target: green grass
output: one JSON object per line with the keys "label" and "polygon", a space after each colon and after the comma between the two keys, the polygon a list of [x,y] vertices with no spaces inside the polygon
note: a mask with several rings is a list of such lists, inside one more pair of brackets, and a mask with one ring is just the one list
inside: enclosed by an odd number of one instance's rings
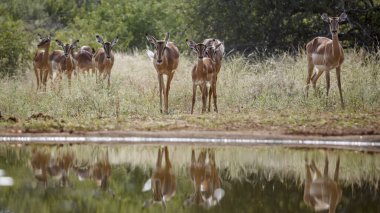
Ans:
{"label": "green grass", "polygon": [[[325,79],[323,74],[317,84],[319,89],[315,93],[311,87],[309,97],[305,98],[306,56],[302,53],[295,57],[285,54],[262,60],[256,60],[252,57],[233,56],[224,60],[218,79],[217,89],[219,113],[208,113],[201,115],[201,103],[199,90],[194,115],[190,115],[192,89],[191,70],[196,57],[181,55],[179,67],[174,76],[169,97],[169,115],[159,114],[159,103],[157,74],[152,64],[146,55],[140,52],[133,54],[116,54],[115,64],[111,76],[111,88],[107,90],[105,84],[97,84],[94,76],[81,75],[73,80],[71,90],[67,85],[67,79],[63,79],[60,90],[49,82],[47,92],[36,92],[36,83],[34,73],[30,72],[14,78],[0,80],[0,110],[3,116],[0,120],[0,131],[18,130],[30,132],[37,131],[106,130],[161,130],[184,129],[233,130],[278,130],[290,133],[319,134],[380,134],[380,85],[379,81],[380,71],[380,64],[375,54],[368,54],[363,51],[346,50],[344,63],[342,69],[342,86],[346,109],[341,108],[334,70],[332,70],[330,95],[326,106],[325,87]],[[30,118],[39,112],[50,117]],[[17,118],[18,122],[7,121],[9,117]]]}

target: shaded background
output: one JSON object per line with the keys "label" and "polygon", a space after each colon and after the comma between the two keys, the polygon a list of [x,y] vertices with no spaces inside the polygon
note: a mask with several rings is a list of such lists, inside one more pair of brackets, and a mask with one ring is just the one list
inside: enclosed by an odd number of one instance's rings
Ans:
{"label": "shaded background", "polygon": [[363,47],[370,51],[377,51],[379,46],[380,24],[380,0],[322,0],[318,1],[296,0],[285,1],[281,0],[168,0],[156,1],[134,0],[2,0],[0,4],[0,74],[16,74],[33,57],[39,32],[44,35],[51,34],[67,43],[75,39],[80,39],[80,45],[89,45],[98,48],[94,35],[98,33],[104,36],[105,40],[111,40],[118,35],[120,39],[115,49],[119,51],[128,51],[147,48],[147,44],[144,34],[148,32],[162,39],[167,31],[171,33],[171,40],[175,41],[182,51],[187,49],[185,42],[186,37],[201,42],[204,38],[211,37],[219,38],[225,42],[227,52],[239,52],[246,55],[254,52],[264,56],[270,56],[282,51],[296,52],[315,36],[329,36],[328,25],[321,20],[320,15],[325,12],[332,16],[337,16],[344,11],[348,14],[348,21],[341,26],[340,38],[344,47]]}

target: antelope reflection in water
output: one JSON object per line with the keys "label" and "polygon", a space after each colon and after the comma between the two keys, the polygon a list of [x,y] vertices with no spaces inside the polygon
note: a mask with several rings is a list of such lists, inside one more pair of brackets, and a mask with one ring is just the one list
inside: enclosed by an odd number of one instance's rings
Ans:
{"label": "antelope reflection in water", "polygon": [[47,188],[48,180],[48,176],[57,181],[58,181],[59,186],[64,187],[70,185],[69,178],[69,170],[72,166],[74,158],[73,152],[69,151],[59,151],[57,156],[50,154],[47,150],[34,148],[32,151],[31,164],[34,175],[38,182],[43,184],[45,188]]}
{"label": "antelope reflection in water", "polygon": [[115,195],[113,191],[109,186],[109,179],[111,175],[111,166],[109,162],[108,149],[105,155],[105,156],[99,158],[95,164],[91,165],[89,165],[88,161],[82,162],[76,161],[74,166],[73,167],[74,170],[77,176],[80,181],[83,181],[87,179],[91,179],[95,181],[97,186],[101,189],[101,190],[106,191],[112,195],[112,196],[116,196]]}
{"label": "antelope reflection in water", "polygon": [[[195,153],[193,149],[191,155],[190,175],[192,183],[193,183],[194,191],[183,203],[184,207],[187,207],[193,204],[199,205],[207,209],[217,205],[224,196],[225,192],[221,187],[221,179],[218,174],[215,161],[215,152],[209,149],[207,150],[202,150],[199,155],[196,162]],[[208,158],[206,162],[207,154],[208,152]]]}
{"label": "antelope reflection in water", "polygon": [[[175,176],[172,171],[172,166],[169,157],[168,148],[165,146],[163,149],[159,148],[156,165],[155,171],[154,169],[152,176],[145,184],[142,191],[147,191],[152,190],[152,198],[145,201],[143,208],[146,208],[155,203],[161,203],[166,211],[166,202],[170,200],[171,198],[175,196],[176,190],[176,180]],[[165,166],[162,165],[162,160],[164,154],[165,156]]]}
{"label": "antelope reflection in water", "polygon": [[310,207],[317,211],[329,210],[329,213],[334,213],[339,202],[340,202],[342,195],[342,191],[338,183],[340,160],[339,155],[336,164],[334,178],[335,179],[331,179],[328,175],[328,167],[329,161],[326,155],[325,162],[324,172],[323,176],[316,166],[313,159],[310,165],[307,159],[305,159],[306,178],[305,182],[304,195],[304,202]]}

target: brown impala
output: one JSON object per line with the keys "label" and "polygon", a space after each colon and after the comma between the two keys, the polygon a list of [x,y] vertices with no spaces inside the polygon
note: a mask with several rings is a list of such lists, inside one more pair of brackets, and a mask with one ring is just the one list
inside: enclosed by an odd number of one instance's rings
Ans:
{"label": "brown impala", "polygon": [[[170,161],[167,147],[165,146],[163,149],[159,148],[158,151],[156,166],[151,178],[145,184],[143,190],[144,191],[152,190],[152,198],[146,201],[145,202],[143,208],[147,208],[154,203],[161,203],[166,210],[166,202],[170,200],[171,198],[175,196],[176,190],[176,180],[175,176],[172,171],[172,166]],[[165,166],[162,165],[163,154],[165,157]]]}
{"label": "brown impala", "polygon": [[104,79],[107,78],[108,85],[108,89],[110,86],[110,80],[111,70],[113,66],[114,62],[114,54],[111,49],[115,46],[118,41],[118,37],[117,37],[111,42],[104,42],[103,38],[99,35],[96,35],[97,42],[101,44],[102,46],[95,54],[94,59],[95,57],[95,65],[99,71],[99,76],[100,78],[102,74]]}
{"label": "brown impala", "polygon": [[67,43],[65,44],[61,41],[57,39],[56,42],[58,46],[60,46],[63,50],[63,55],[61,55],[58,57],[58,61],[59,73],[61,79],[61,75],[64,73],[66,74],[68,78],[69,86],[71,86],[71,77],[76,66],[74,61],[73,54],[73,49],[76,47],[79,40],[76,40],[70,44]]}
{"label": "brown impala", "polygon": [[95,54],[95,50],[92,48],[88,46],[82,46],[79,51],[75,55],[74,53],[74,58],[77,64],[77,66],[79,73],[81,72],[85,72],[89,73],[91,69],[92,73],[95,73],[95,66],[93,61],[93,57]]}
{"label": "brown impala", "polygon": [[[339,17],[329,17],[325,12],[321,17],[325,22],[329,23],[330,29],[332,36],[332,40],[328,38],[324,37],[317,37],[310,41],[306,46],[307,57],[308,63],[308,71],[306,93],[308,96],[308,89],[311,80],[315,89],[316,87],[316,82],[323,72],[325,72],[326,78],[326,85],[327,91],[326,96],[328,97],[330,86],[330,70],[336,69],[337,80],[342,108],[344,107],[344,105],[341,87],[341,80],[340,76],[341,70],[341,66],[344,60],[344,56],[343,49],[340,43],[338,38],[339,28],[339,23],[345,21],[347,17],[346,13],[342,13]],[[313,72],[314,68],[316,68],[314,74]]]}
{"label": "brown impala", "polygon": [[[157,72],[158,76],[159,85],[160,103],[160,112],[163,113],[162,106],[162,92],[164,95],[164,113],[168,114],[168,97],[170,89],[170,85],[173,78],[175,72],[178,66],[179,58],[179,51],[173,42],[169,42],[169,37],[170,37],[169,33],[166,33],[165,40],[158,40],[154,37],[150,35],[146,34],[146,37],[149,42],[154,45],[155,50],[154,54],[148,51],[148,55],[153,59],[153,64]],[[163,75],[167,75],[167,82],[165,87]]]}
{"label": "brown impala", "polygon": [[[194,192],[184,201],[183,206],[187,207],[193,204],[199,205],[207,209],[212,207],[218,204],[223,197],[225,193],[221,186],[221,180],[218,174],[215,161],[215,152],[211,150],[202,150],[199,155],[196,161],[194,149],[191,154],[190,177],[194,188]],[[208,162],[206,162],[207,153],[208,151]]]}
{"label": "brown impala", "polygon": [[323,176],[316,166],[314,161],[310,164],[308,164],[307,158],[305,162],[306,176],[304,192],[304,202],[310,207],[317,211],[329,210],[329,213],[334,213],[339,202],[340,202],[342,195],[342,191],[338,183],[339,174],[340,158],[337,159],[336,164],[335,170],[334,179],[331,179],[328,175],[328,163],[329,165],[327,155],[325,159],[325,164]]}
{"label": "brown impala", "polygon": [[[207,46],[202,43],[196,43],[187,39],[186,41],[189,47],[196,53],[197,53],[198,59],[192,70],[193,91],[192,102],[191,113],[192,115],[196,98],[196,90],[199,85],[202,95],[202,113],[206,112],[206,105],[208,93],[208,87],[210,87],[210,90],[213,95],[214,101],[214,108],[217,113],[217,108],[216,85],[217,73],[215,68],[215,64],[211,58],[206,58],[206,50],[211,47],[211,45]],[[210,96],[209,102],[212,100]]]}
{"label": "brown impala", "polygon": [[[38,34],[40,41],[37,45],[38,50],[36,51],[33,62],[34,71],[36,76],[37,86],[37,90],[41,88],[41,84],[43,84],[45,91],[46,89],[46,83],[48,75],[50,71],[49,56],[49,52],[51,41],[51,36],[46,37],[44,38],[39,34]],[[43,51],[40,50],[42,49]]]}

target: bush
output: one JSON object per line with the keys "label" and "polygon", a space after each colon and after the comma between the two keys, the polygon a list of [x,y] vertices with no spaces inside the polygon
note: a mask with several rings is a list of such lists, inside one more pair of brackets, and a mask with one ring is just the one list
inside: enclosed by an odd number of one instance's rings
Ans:
{"label": "bush", "polygon": [[14,75],[18,72],[26,70],[28,62],[31,58],[29,47],[31,42],[30,37],[26,30],[22,21],[13,21],[9,19],[0,20],[0,76],[10,76]]}

